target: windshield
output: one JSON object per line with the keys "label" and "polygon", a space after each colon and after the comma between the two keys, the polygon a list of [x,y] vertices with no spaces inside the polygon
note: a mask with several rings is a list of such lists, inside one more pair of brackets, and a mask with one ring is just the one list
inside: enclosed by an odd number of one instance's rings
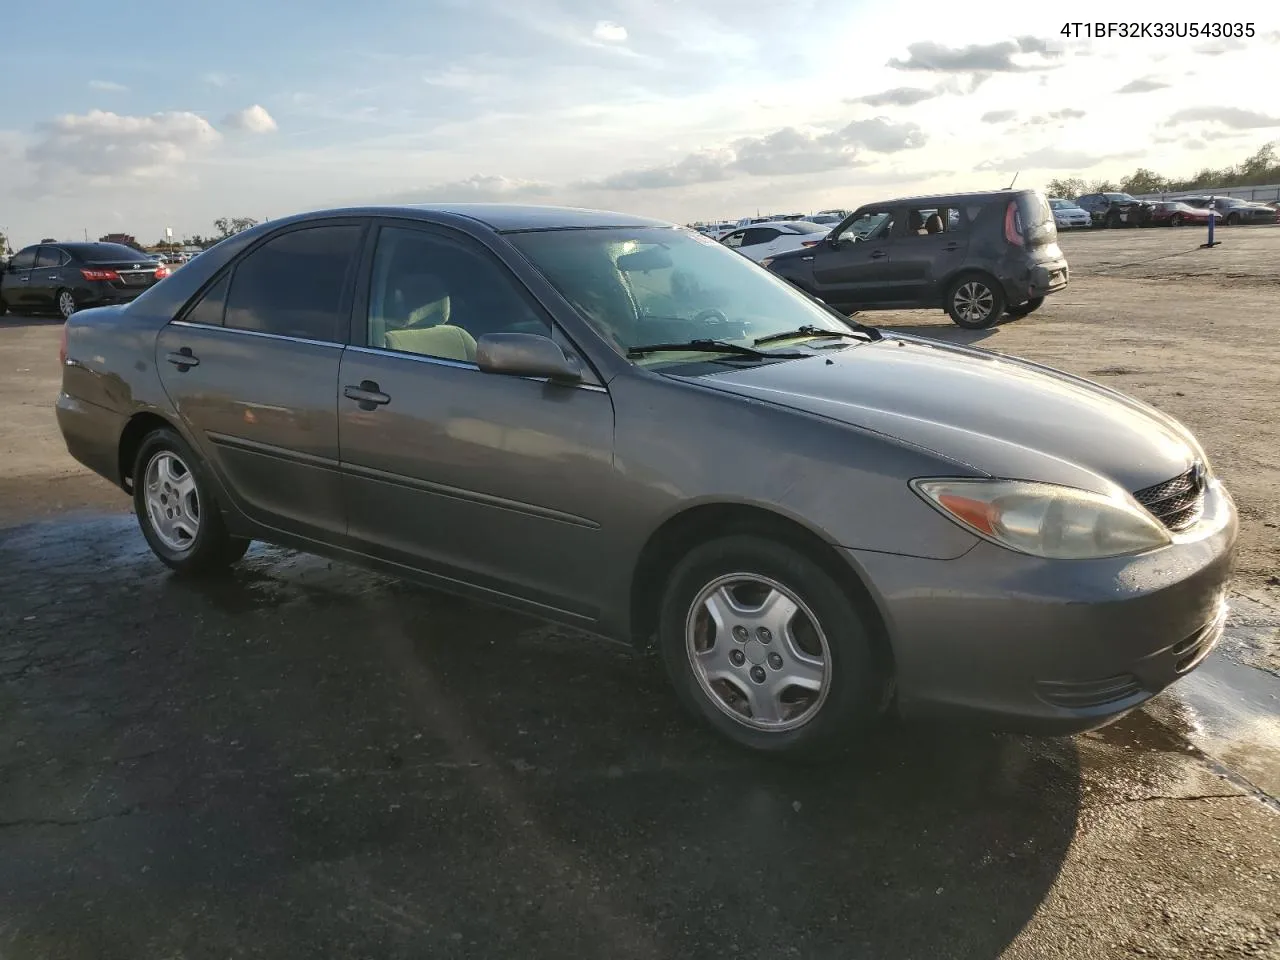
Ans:
{"label": "windshield", "polygon": [[1074,209],[1076,205],[1072,202],[1064,199],[1051,199],[1049,202],[1053,210],[1063,210]]}
{"label": "windshield", "polygon": [[[543,231],[508,234],[508,238],[606,340],[623,355],[630,348],[653,343],[714,339],[752,346],[757,339],[805,327],[847,334],[851,327],[783,281],[736,252],[691,231],[668,228],[626,228]],[[660,353],[633,361],[647,365],[682,362],[681,354]],[[705,354],[683,359],[706,360]]]}

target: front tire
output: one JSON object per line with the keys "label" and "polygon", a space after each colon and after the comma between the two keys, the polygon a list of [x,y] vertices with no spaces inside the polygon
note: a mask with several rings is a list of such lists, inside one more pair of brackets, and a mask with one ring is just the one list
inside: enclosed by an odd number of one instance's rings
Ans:
{"label": "front tire", "polygon": [[243,556],[249,545],[249,540],[228,534],[205,467],[198,456],[174,429],[162,428],[151,433],[142,443],[132,471],[135,510],[141,530],[150,547],[159,559],[179,574],[195,576],[223,570]]}
{"label": "front tire", "polygon": [[981,274],[969,274],[959,277],[949,288],[946,299],[947,311],[953,321],[962,328],[975,330],[988,328],[1004,314],[1006,307],[1006,297],[998,283],[988,276]]}
{"label": "front tire", "polygon": [[1016,319],[1024,317],[1038,309],[1044,303],[1045,297],[1041,296],[1029,300],[1021,304],[1009,307],[1006,312],[1007,316]]}
{"label": "front tire", "polygon": [[1225,220],[1225,224],[1229,226],[1235,226],[1240,224],[1241,218],[1239,214],[1235,213],[1230,213]]}
{"label": "front tire", "polygon": [[68,319],[76,312],[77,306],[73,293],[69,290],[64,288],[58,290],[55,299],[55,304],[59,313],[65,321]]}
{"label": "front tire", "polygon": [[693,549],[673,570],[663,596],[658,633],[659,649],[681,704],[728,739],[762,754],[813,755],[834,752],[857,741],[882,713],[889,689],[884,670],[877,664],[869,629],[846,590],[806,553],[786,544],[749,533],[718,538]]}
{"label": "front tire", "polygon": [[1174,227],[1180,227],[1184,224],[1184,220],[1182,214],[1174,214],[1170,221],[1170,225]]}

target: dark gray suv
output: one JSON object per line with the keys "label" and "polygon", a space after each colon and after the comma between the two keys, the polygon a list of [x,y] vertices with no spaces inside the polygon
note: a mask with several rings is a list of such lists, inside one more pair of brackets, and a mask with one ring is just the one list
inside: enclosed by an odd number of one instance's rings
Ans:
{"label": "dark gray suv", "polygon": [[1019,729],[1077,730],[1097,725],[1138,705],[1199,664],[1220,637],[1237,527],[1234,506],[1192,434],[1166,414],[1099,385],[1024,361],[865,327],[839,315],[718,242],[661,222],[599,211],[467,205],[333,210],[270,222],[223,241],[129,304],[76,312],[66,324],[58,419],[70,453],[132,494],[142,531],[158,558],[182,574],[210,573],[235,562],[256,539],[323,554],[659,649],[679,697],[692,711],[741,744],[769,753],[840,747],[892,706],[905,714],[982,714]]}
{"label": "dark gray suv", "polygon": [[1054,214],[1046,199],[1034,190],[1005,191],[896,199],[862,206],[833,229],[821,245],[782,254],[761,262],[779,276],[844,313],[880,309],[943,308],[962,328],[986,328],[1005,316],[1022,317],[1041,307],[1045,297],[1067,287],[1069,268],[1058,244]]}

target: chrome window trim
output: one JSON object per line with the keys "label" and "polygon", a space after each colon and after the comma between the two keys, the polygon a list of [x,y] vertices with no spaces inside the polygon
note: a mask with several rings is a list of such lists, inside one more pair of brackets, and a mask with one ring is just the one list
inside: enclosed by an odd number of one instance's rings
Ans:
{"label": "chrome window trim", "polygon": [[346,345],[336,340],[319,340],[225,326],[193,322],[185,320],[172,320],[169,325],[204,330],[221,330],[237,334],[282,341],[343,349]]}
{"label": "chrome window trim", "polygon": [[[354,345],[348,345],[346,349],[353,352],[373,356],[381,356],[404,359],[416,362],[471,371],[477,373],[482,373],[475,363],[382,348]],[[582,383],[559,383],[558,386],[608,394],[608,389],[601,385]],[[550,378],[542,377],[521,377],[519,378],[537,382],[550,383]]]}

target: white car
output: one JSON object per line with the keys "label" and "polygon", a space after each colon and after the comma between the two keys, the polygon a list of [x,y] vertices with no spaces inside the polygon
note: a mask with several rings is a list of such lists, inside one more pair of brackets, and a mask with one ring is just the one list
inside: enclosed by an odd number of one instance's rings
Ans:
{"label": "white car", "polygon": [[1092,226],[1091,214],[1079,206],[1073,201],[1060,198],[1050,198],[1049,203],[1052,210],[1057,228],[1062,229],[1070,229]]}
{"label": "white car", "polygon": [[779,254],[804,247],[812,247],[820,243],[830,230],[829,226],[801,220],[768,222],[737,229],[726,235],[721,241],[725,245],[736,250],[756,262],[761,262]]}

